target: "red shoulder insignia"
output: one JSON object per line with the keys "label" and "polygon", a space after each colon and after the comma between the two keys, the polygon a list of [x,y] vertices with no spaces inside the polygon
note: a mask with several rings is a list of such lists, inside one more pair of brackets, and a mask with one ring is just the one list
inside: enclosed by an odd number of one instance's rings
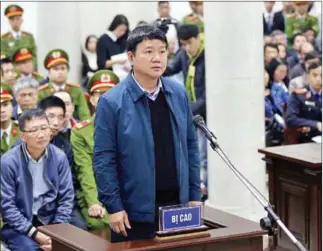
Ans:
{"label": "red shoulder insignia", "polygon": [[44,84],[38,87],[38,91],[44,90],[44,89],[48,88],[49,84],[47,83],[48,84]]}
{"label": "red shoulder insignia", "polygon": [[80,129],[86,126],[91,123],[91,120],[89,119],[87,120],[85,120],[76,124],[75,124],[73,128]]}
{"label": "red shoulder insignia", "polygon": [[66,84],[74,87],[80,87],[80,85],[76,83],[68,83]]}

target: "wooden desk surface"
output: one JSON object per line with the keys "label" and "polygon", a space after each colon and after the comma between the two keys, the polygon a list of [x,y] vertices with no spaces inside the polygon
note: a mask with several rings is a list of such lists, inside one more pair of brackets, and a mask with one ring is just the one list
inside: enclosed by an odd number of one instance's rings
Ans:
{"label": "wooden desk surface", "polygon": [[226,213],[209,207],[205,207],[204,212],[205,218],[225,227],[211,230],[209,230],[211,236],[207,237],[163,243],[158,242],[155,240],[148,240],[132,241],[120,243],[115,243],[113,244],[108,241],[68,224],[47,225],[47,226],[40,227],[41,231],[50,236],[50,237],[78,250],[87,251],[87,250],[104,251],[124,250],[131,251],[156,250],[168,249],[209,243],[247,238],[259,237],[267,233],[261,229],[258,223],[247,220],[243,218]]}
{"label": "wooden desk surface", "polygon": [[263,149],[259,149],[258,152],[263,153],[270,158],[275,158],[297,163],[314,168],[322,168],[322,148],[321,144],[315,143],[305,143],[307,144],[284,145],[282,146],[270,147]]}

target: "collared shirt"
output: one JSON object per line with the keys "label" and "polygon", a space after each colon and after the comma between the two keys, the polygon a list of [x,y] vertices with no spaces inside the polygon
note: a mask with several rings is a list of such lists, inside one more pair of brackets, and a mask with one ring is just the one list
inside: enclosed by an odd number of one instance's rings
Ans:
{"label": "collared shirt", "polygon": [[160,91],[161,89],[162,91],[162,83],[161,79],[158,80],[158,84],[156,90],[154,92],[150,93],[145,90],[138,82],[135,78],[134,74],[132,72],[132,76],[135,82],[139,87],[145,94],[148,98],[154,101],[156,100],[158,95]]}
{"label": "collared shirt", "polygon": [[8,128],[4,130],[5,129],[1,129],[1,135],[0,139],[2,140],[3,133],[6,132],[7,134],[7,142],[6,142],[9,147],[10,142],[10,138],[12,126],[12,125],[11,121]]}
{"label": "collared shirt", "polygon": [[270,12],[264,12],[264,15],[266,23],[271,27],[269,28],[271,28],[273,24],[274,12],[268,13]]}
{"label": "collared shirt", "polygon": [[60,86],[52,82],[54,90],[56,91],[54,92],[57,92],[61,90],[65,90],[66,84],[65,82],[64,84]]}
{"label": "collared shirt", "polygon": [[11,30],[11,33],[15,39],[19,39],[17,38],[21,39],[22,35],[22,32],[20,31],[17,32],[13,30]]}
{"label": "collared shirt", "polygon": [[319,91],[314,90],[309,84],[309,87],[311,91],[311,92],[313,95],[314,96],[317,98],[318,98],[318,100],[321,104],[322,102],[322,91],[323,90]]}
{"label": "collared shirt", "polygon": [[49,185],[44,178],[44,168],[45,160],[48,156],[48,152],[47,147],[44,153],[40,158],[38,161],[33,159],[29,152],[28,152],[26,143],[22,143],[23,150],[25,157],[28,161],[28,168],[32,178],[33,182],[33,205],[32,207],[33,215],[37,215],[38,214],[38,210],[44,205],[44,195],[50,190],[50,186]]}
{"label": "collared shirt", "polygon": [[19,115],[23,113],[22,109],[21,109],[20,105],[17,105],[17,115]]}
{"label": "collared shirt", "polygon": [[110,31],[106,31],[106,34],[111,38],[113,42],[116,42],[118,38],[117,38],[115,34]]}

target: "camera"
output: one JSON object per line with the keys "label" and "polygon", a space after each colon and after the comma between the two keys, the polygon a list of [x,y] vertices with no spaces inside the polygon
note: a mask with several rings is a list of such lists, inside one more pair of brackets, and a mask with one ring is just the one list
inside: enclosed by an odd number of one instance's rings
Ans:
{"label": "camera", "polygon": [[177,26],[178,24],[177,20],[173,19],[158,19],[156,23],[156,27],[158,28],[166,34],[168,32],[169,26],[169,25],[173,25]]}

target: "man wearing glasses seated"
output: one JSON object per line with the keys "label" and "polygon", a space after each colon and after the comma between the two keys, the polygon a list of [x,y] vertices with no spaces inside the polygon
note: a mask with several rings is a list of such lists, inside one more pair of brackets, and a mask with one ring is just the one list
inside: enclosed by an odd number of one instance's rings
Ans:
{"label": "man wearing glasses seated", "polygon": [[37,230],[37,226],[58,223],[68,223],[74,204],[74,193],[70,167],[65,153],[61,150],[49,143],[51,134],[47,117],[44,111],[40,109],[25,110],[19,118],[19,126],[21,133],[22,143],[5,153],[1,158],[1,202],[0,206],[4,224],[0,232],[1,238],[8,246],[11,251],[22,250],[26,251],[45,250],[51,250],[51,238]]}

